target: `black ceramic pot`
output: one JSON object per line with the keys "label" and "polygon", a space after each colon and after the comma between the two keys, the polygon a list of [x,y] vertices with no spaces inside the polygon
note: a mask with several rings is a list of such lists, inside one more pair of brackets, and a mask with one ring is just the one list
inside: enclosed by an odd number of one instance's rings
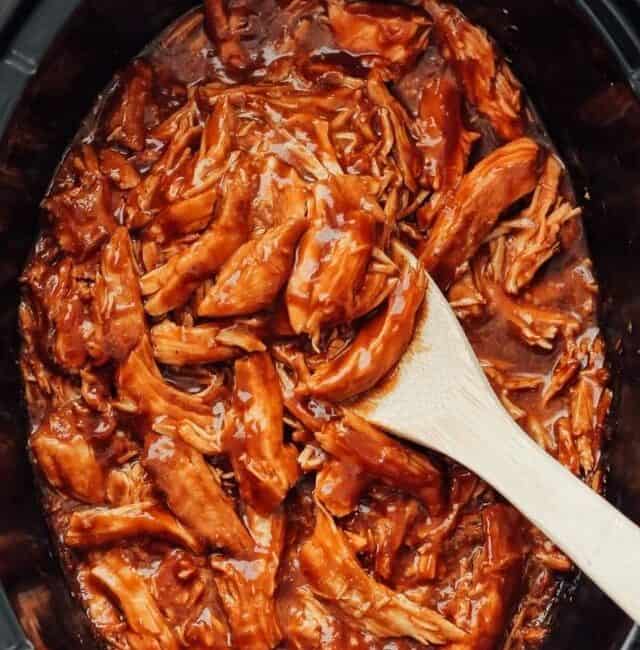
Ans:
{"label": "black ceramic pot", "polygon": [[[85,638],[83,617],[69,600],[57,568],[50,555],[24,452],[26,427],[17,362],[18,344],[17,330],[18,277],[37,230],[39,201],[65,148],[97,96],[115,72],[172,20],[196,3],[191,0],[0,0],[0,576],[12,605],[37,649],[62,650],[93,646]],[[506,52],[518,77],[523,81],[571,173],[577,191],[585,207],[584,219],[597,273],[602,289],[601,323],[606,336],[616,384],[616,400],[611,423],[612,438],[608,446],[609,476],[607,498],[639,524],[640,518],[640,0],[458,0],[472,20],[486,27]],[[640,636],[630,621],[585,578],[568,581],[554,611],[555,625],[545,650],[640,650]],[[27,648],[9,608],[0,589],[0,650]]]}

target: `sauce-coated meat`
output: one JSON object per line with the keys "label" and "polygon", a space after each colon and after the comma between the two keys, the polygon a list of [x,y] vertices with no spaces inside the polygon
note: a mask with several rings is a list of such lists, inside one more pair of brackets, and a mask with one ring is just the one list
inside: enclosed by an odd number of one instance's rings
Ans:
{"label": "sauce-coated meat", "polygon": [[102,646],[113,650],[428,650],[533,650],[547,634],[547,616],[562,575],[571,570],[570,560],[478,477],[452,461],[401,441],[354,415],[349,405],[366,391],[385,389],[423,317],[427,282],[436,281],[447,294],[500,401],[536,442],[596,490],[603,482],[601,451],[611,394],[596,317],[598,294],[570,181],[507,62],[484,30],[441,0],[395,3],[340,0],[207,0],[173,25],[119,75],[66,155],[43,202],[44,227],[23,277],[21,365],[32,422],[30,450],[48,519],[66,572]]}

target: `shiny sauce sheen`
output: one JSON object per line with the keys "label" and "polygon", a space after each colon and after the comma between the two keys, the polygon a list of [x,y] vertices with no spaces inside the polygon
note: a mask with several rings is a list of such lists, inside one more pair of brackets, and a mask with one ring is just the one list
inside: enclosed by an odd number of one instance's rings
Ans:
{"label": "shiny sauce sheen", "polygon": [[509,66],[486,33],[451,5],[430,0],[412,6],[336,0],[210,0],[172,25],[117,77],[80,130],[43,200],[44,226],[23,277],[21,365],[32,424],[30,447],[49,523],[71,588],[106,647],[139,650],[197,648],[413,650],[438,647],[454,650],[531,649],[543,642],[559,580],[573,569],[567,558],[483,481],[453,461],[397,440],[351,413],[349,403],[363,393],[393,385],[393,369],[410,347],[428,281],[438,281],[463,325],[492,385],[512,417],[546,450],[597,491],[603,484],[601,453],[611,393],[596,316],[598,292],[575,198],[565,169]]}

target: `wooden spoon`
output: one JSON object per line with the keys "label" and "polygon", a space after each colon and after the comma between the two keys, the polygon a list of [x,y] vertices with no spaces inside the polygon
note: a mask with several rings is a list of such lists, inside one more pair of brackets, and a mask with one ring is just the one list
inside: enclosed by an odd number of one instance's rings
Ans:
{"label": "wooden spoon", "polygon": [[636,622],[640,622],[640,529],[538,446],[514,421],[494,393],[457,318],[433,280],[429,279],[426,295],[426,317],[419,322],[411,345],[385,389],[365,396],[353,405],[353,410],[362,417],[400,437],[440,452],[458,461],[487,481],[561,549],[610,597]]}

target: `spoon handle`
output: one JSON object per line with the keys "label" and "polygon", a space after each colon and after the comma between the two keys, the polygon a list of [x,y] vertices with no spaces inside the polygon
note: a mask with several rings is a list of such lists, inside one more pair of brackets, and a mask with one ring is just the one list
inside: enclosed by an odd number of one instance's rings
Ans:
{"label": "spoon handle", "polygon": [[605,500],[576,477],[525,434],[498,402],[492,397],[481,401],[467,401],[461,407],[466,416],[449,419],[447,440],[449,445],[456,440],[460,447],[451,454],[483,478],[507,499],[563,551],[613,600],[636,622],[640,622],[640,529]]}
{"label": "spoon handle", "polygon": [[606,593],[633,619],[640,624],[640,529],[538,446],[514,421],[494,393],[460,325],[444,297],[433,282],[429,282],[427,294],[427,317],[419,324],[411,348],[393,376],[390,390],[367,396],[352,408],[371,422],[406,439],[445,454],[466,466],[495,488],[561,549]]}

